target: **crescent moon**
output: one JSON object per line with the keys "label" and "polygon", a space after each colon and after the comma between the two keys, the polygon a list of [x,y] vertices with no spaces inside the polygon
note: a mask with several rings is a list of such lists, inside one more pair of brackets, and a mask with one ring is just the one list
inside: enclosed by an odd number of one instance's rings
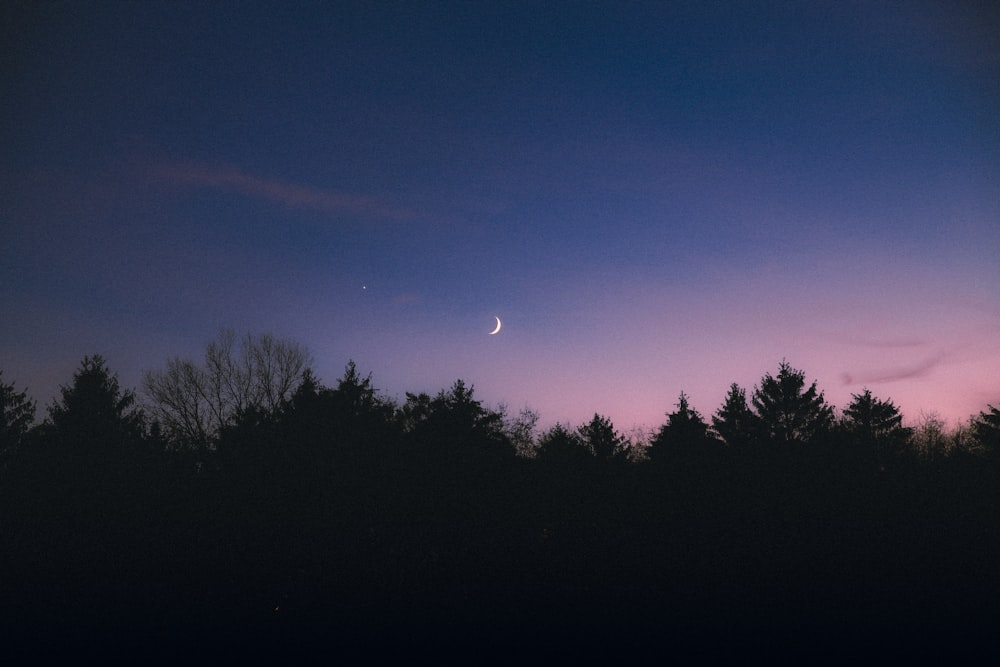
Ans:
{"label": "crescent moon", "polygon": [[494,335],[498,333],[501,329],[502,326],[500,318],[495,316],[496,322],[496,327],[494,330],[490,332],[490,335]]}

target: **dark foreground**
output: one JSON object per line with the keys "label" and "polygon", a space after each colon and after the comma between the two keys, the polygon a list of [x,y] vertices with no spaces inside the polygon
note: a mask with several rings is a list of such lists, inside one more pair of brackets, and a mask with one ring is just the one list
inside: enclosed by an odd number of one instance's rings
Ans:
{"label": "dark foreground", "polygon": [[816,660],[995,655],[1000,603],[1000,491],[996,467],[973,460],[906,466],[887,471],[844,469],[793,458],[779,462],[730,461],[665,468],[631,464],[558,469],[520,460],[462,469],[399,461],[345,470],[244,469],[236,473],[134,473],[26,468],[3,479],[2,624],[8,656],[37,657],[75,650],[126,658],[291,657],[383,659],[418,654],[462,660],[627,657],[742,660],[755,655],[794,655]]}

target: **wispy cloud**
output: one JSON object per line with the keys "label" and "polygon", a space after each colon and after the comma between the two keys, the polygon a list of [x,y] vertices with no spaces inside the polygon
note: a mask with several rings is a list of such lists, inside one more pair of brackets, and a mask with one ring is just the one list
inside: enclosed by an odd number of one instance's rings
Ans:
{"label": "wispy cloud", "polygon": [[291,208],[315,210],[336,214],[351,214],[365,217],[395,220],[408,220],[416,217],[413,213],[389,205],[374,197],[350,194],[262,177],[247,173],[235,167],[226,165],[213,165],[191,162],[162,165],[152,171],[153,177],[171,182],[215,189],[268,199]]}
{"label": "wispy cloud", "polygon": [[889,338],[881,339],[850,337],[845,337],[842,342],[856,346],[872,348],[891,349],[920,347],[928,344],[927,340],[916,338]]}
{"label": "wispy cloud", "polygon": [[857,373],[842,373],[841,378],[844,385],[887,383],[923,377],[927,375],[945,359],[944,351],[938,353],[915,364],[877,371]]}

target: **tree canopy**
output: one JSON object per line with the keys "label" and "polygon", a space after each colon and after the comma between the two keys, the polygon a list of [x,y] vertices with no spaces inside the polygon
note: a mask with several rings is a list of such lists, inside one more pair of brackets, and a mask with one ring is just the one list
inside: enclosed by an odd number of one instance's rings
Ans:
{"label": "tree canopy", "polygon": [[[1000,412],[990,405],[963,435],[966,450],[933,414],[911,431],[896,406],[864,389],[833,422],[833,407],[787,363],[763,378],[748,406],[746,392],[734,383],[709,425],[684,391],[650,441],[651,465],[628,450],[650,434],[624,436],[600,412],[580,427],[559,423],[537,432],[538,415],[527,408],[515,416],[486,405],[462,379],[436,393],[408,393],[402,405],[384,396],[351,360],[333,386],[325,386],[307,366],[272,399],[256,399],[235,407],[203,448],[182,447],[183,423],[149,422],[100,356],[87,356],[51,407],[43,424],[32,427],[33,404],[10,384],[0,383],[4,438],[18,440],[10,466],[0,466],[1,515],[0,594],[18,619],[32,607],[29,626],[59,610],[66,618],[123,627],[133,618],[145,618],[158,638],[178,620],[213,628],[218,620],[241,627],[312,621],[324,629],[370,625],[381,639],[387,614],[429,625],[509,623],[511,618],[545,619],[604,630],[611,621],[655,629],[692,621],[717,629],[721,607],[755,621],[764,613],[783,613],[780,628],[820,607],[822,624],[862,613],[867,624],[908,618],[915,590],[928,601],[918,614],[937,619],[938,601],[948,613],[978,603],[995,611],[999,581],[989,557],[1000,545],[996,499]],[[919,453],[876,469],[871,460],[898,447]],[[179,416],[169,405],[157,414]],[[187,388],[209,387],[201,378]]]}
{"label": "tree canopy", "polygon": [[756,441],[759,431],[759,420],[756,414],[752,411],[747,403],[745,390],[735,383],[732,383],[723,404],[712,417],[712,427],[721,439],[727,446],[738,449],[745,449],[751,446]]}
{"label": "tree canopy", "polygon": [[137,405],[134,391],[120,389],[117,376],[108,369],[102,355],[92,355],[84,358],[71,383],[61,388],[61,398],[50,405],[48,412],[48,420],[55,438],[64,444],[95,449],[113,448],[138,439],[144,434],[144,415]]}
{"label": "tree canopy", "polygon": [[13,383],[9,384],[3,382],[2,369],[0,369],[0,466],[4,465],[5,461],[12,456],[24,441],[35,419],[36,403],[28,398],[27,389],[17,392]]}
{"label": "tree canopy", "polygon": [[653,462],[676,458],[685,458],[702,453],[712,442],[708,426],[699,412],[690,406],[687,395],[682,391],[675,406],[676,410],[667,414],[667,421],[652,440],[650,456]]}
{"label": "tree canopy", "polygon": [[161,425],[169,441],[180,447],[207,447],[215,441],[224,427],[233,425],[245,416],[255,414],[275,414],[291,397],[303,380],[310,358],[306,349],[294,342],[278,339],[268,334],[258,336],[248,335],[238,341],[233,330],[223,329],[215,340],[208,344],[203,365],[179,358],[168,360],[166,370],[146,372],[143,384],[151,414]]}
{"label": "tree canopy", "polygon": [[796,445],[808,443],[829,432],[834,422],[833,408],[826,403],[823,393],[817,389],[816,382],[806,387],[804,372],[793,368],[788,362],[782,360],[777,375],[765,374],[760,385],[753,391],[752,402],[758,419],[762,435],[772,443],[779,446]]}
{"label": "tree canopy", "polygon": [[859,394],[852,394],[853,401],[843,410],[843,424],[847,432],[853,439],[856,446],[869,450],[881,463],[891,453],[900,451],[912,435],[912,430],[902,426],[902,415],[898,408],[889,400],[883,401],[878,399],[866,388]]}
{"label": "tree canopy", "polygon": [[595,413],[590,422],[579,427],[578,434],[584,447],[590,450],[598,460],[608,461],[619,457],[623,454],[625,445],[624,439],[616,430],[610,418]]}
{"label": "tree canopy", "polygon": [[987,456],[993,459],[1000,459],[1000,409],[990,405],[987,411],[982,411],[973,422],[974,436],[979,446]]}

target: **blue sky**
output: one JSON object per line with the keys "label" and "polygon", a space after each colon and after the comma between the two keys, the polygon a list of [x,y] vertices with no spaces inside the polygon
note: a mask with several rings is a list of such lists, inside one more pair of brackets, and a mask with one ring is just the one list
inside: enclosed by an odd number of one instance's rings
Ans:
{"label": "blue sky", "polygon": [[[0,369],[44,405],[85,354],[102,353],[128,387],[172,356],[198,358],[220,327],[274,333],[309,346],[320,378],[332,384],[351,358],[389,395],[442,389],[461,377],[488,403],[534,407],[546,424],[608,414],[619,428],[660,424],[682,389],[706,416],[718,407],[731,381],[749,388],[786,358],[841,408],[864,387],[896,402],[911,421],[932,410],[955,422],[1000,400],[1000,66],[1000,13],[989,3],[15,3],[4,10],[0,141]],[[495,315],[504,320],[503,333],[490,337]]]}

